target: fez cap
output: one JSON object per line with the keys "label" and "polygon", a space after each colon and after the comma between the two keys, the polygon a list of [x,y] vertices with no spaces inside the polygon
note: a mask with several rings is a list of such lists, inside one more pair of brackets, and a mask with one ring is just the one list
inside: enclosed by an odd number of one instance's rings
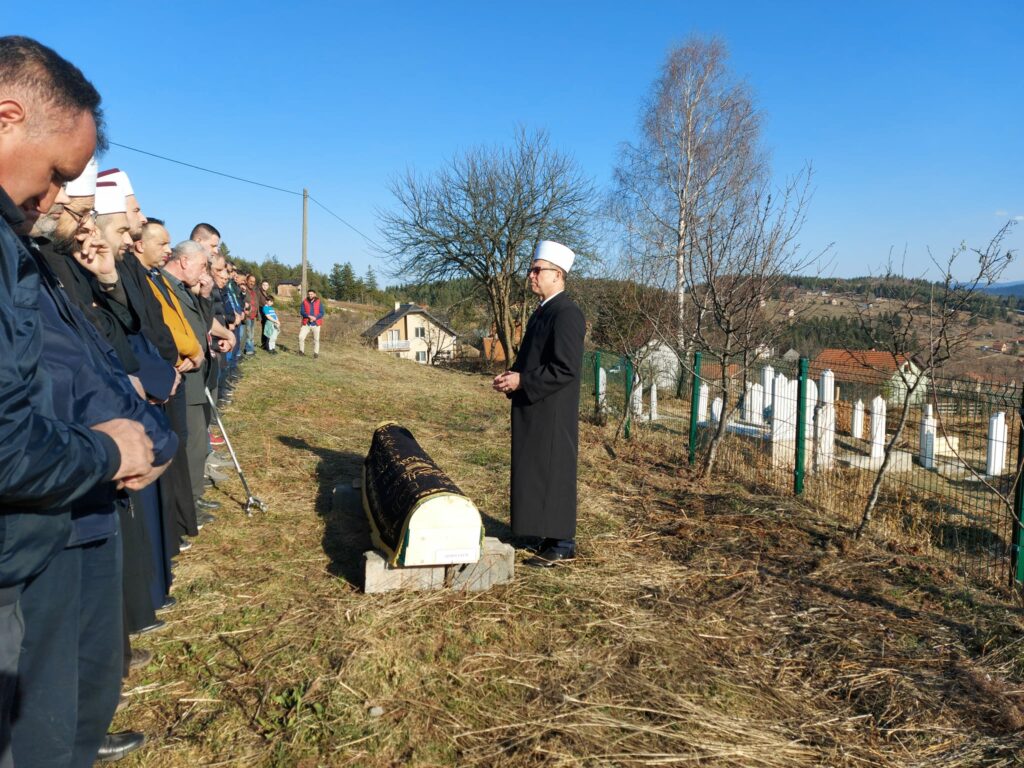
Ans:
{"label": "fez cap", "polygon": [[125,196],[116,182],[107,180],[98,180],[96,186],[96,194],[94,207],[98,215],[122,213],[126,213]]}
{"label": "fez cap", "polygon": [[127,173],[117,168],[113,168],[98,173],[98,179],[104,181],[112,181],[118,184],[123,194],[126,196],[134,195],[134,191]]}

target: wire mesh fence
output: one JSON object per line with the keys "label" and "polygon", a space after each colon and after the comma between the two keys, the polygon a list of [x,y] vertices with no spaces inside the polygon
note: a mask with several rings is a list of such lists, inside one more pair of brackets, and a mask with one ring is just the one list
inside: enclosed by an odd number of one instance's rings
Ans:
{"label": "wire mesh fence", "polygon": [[1020,488],[1022,387],[977,380],[923,375],[914,363],[885,353],[828,350],[814,360],[761,358],[746,369],[701,360],[699,355],[671,371],[604,352],[587,354],[584,364],[583,408],[592,413],[599,408],[610,420],[629,411],[633,431],[654,421],[678,434],[687,445],[692,463],[700,463],[716,442],[715,473],[736,478],[767,492],[801,494],[819,510],[848,525],[858,525],[884,462],[885,467],[870,525],[891,535],[909,539],[953,564],[965,576],[1003,584],[1024,582],[1024,559],[1018,557],[1024,504]]}

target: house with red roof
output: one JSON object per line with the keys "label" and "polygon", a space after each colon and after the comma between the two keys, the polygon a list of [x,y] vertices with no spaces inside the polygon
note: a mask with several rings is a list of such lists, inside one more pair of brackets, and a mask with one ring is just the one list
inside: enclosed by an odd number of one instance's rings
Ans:
{"label": "house with red roof", "polygon": [[[908,388],[922,377],[921,367],[910,357],[877,350],[853,350],[837,348],[826,348],[810,363],[809,372],[811,377],[818,378],[824,370],[832,370],[843,400],[862,399],[866,402],[880,393],[890,406],[903,404]],[[928,381],[922,381],[913,392],[912,403],[917,404],[925,402]]]}

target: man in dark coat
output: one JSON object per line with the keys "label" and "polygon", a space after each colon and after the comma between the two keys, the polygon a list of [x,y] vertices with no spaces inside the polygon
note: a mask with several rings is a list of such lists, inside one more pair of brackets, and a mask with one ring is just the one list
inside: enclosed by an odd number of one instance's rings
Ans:
{"label": "man in dark coat", "polygon": [[[25,211],[48,212],[62,181],[79,176],[94,151],[99,120],[99,95],[78,70],[49,49],[25,37],[0,37],[0,201],[0,452],[0,765],[12,764],[10,719],[16,689],[34,692],[19,679],[26,633],[36,630],[22,604],[26,588],[46,575],[72,534],[71,506],[99,485],[114,480],[129,481],[150,472],[154,447],[141,424],[121,417],[90,425],[76,409],[72,418],[61,417],[90,398],[73,396],[78,382],[62,375],[76,363],[89,370],[80,341],[72,338],[60,371],[49,370],[41,357],[44,325],[52,321],[67,339],[72,332],[51,302],[42,313],[43,292],[38,264],[15,233],[29,230]],[[90,763],[107,723],[102,723],[85,741]],[[58,606],[78,606],[69,598],[72,582],[64,582]],[[76,592],[96,585],[78,578],[72,583]],[[50,695],[65,704],[64,692],[49,688]],[[57,728],[47,727],[40,736],[55,739]],[[58,660],[77,663],[78,653]],[[62,617],[65,629],[79,625]],[[116,703],[116,686],[109,714]],[[112,618],[119,627],[116,609]],[[88,680],[78,690],[88,689]]]}
{"label": "man in dark coat", "polygon": [[511,495],[511,524],[515,535],[543,537],[536,555],[525,564],[544,568],[575,557],[576,503],[579,392],[586,319],[575,303],[564,293],[566,276],[575,258],[571,249],[551,241],[542,241],[536,248],[529,276],[530,289],[543,300],[530,319],[513,368],[495,378],[492,386],[511,399],[512,438]]}

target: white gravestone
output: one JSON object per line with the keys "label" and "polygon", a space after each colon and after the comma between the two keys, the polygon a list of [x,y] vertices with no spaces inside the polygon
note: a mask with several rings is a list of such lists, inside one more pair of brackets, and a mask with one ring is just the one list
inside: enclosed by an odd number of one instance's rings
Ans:
{"label": "white gravestone", "polygon": [[796,382],[789,382],[783,374],[777,374],[774,381],[772,429],[771,435],[772,445],[772,460],[775,467],[784,468],[793,466],[795,458],[796,418],[797,411]]}
{"label": "white gravestone", "polygon": [[698,394],[698,423],[705,423],[708,421],[709,397],[709,387],[705,382],[699,385]]}
{"label": "white gravestone", "polygon": [[780,373],[776,373],[772,383],[772,410],[773,416],[779,399],[787,396],[788,388],[788,380],[784,374]]}
{"label": "white gravestone", "polygon": [[814,381],[809,380],[806,382],[805,401],[805,437],[810,438],[814,436],[814,416],[817,405],[818,397],[818,388]]}
{"label": "white gravestone", "polygon": [[927,404],[924,408],[924,412],[921,420],[919,438],[919,462],[925,469],[935,469],[935,461],[937,426],[937,421],[933,414],[933,405]]}
{"label": "white gravestone", "polygon": [[750,388],[748,394],[751,400],[750,409],[750,416],[744,419],[752,424],[761,425],[764,423],[764,390],[761,384],[755,383]]}
{"label": "white gravestone", "polygon": [[990,476],[1000,475],[1004,472],[1006,463],[1006,439],[1007,433],[1005,412],[997,412],[990,417],[989,423],[987,449],[986,474]]}
{"label": "white gravestone", "polygon": [[822,404],[835,404],[835,378],[832,370],[826,370],[821,373],[819,384],[819,396]]}
{"label": "white gravestone", "polygon": [[773,390],[775,371],[772,365],[766,365],[761,371],[761,384],[764,400],[764,406],[766,410],[771,410],[773,403]]}
{"label": "white gravestone", "polygon": [[658,412],[657,389],[656,384],[652,382],[650,387],[649,418],[650,421],[654,421],[658,420]]}
{"label": "white gravestone", "polygon": [[818,407],[815,423],[816,430],[815,455],[815,467],[817,471],[824,471],[832,468],[835,456],[836,405],[830,402],[826,402]]}
{"label": "white gravestone", "polygon": [[872,462],[881,461],[884,455],[885,445],[886,413],[886,401],[880,396],[876,396],[871,403],[870,428],[870,458]]}
{"label": "white gravestone", "polygon": [[851,436],[855,439],[863,439],[864,416],[865,412],[863,400],[859,399],[854,404],[852,409],[851,426]]}
{"label": "white gravestone", "polygon": [[711,419],[715,424],[719,423],[722,417],[723,405],[723,401],[721,397],[716,397],[711,404]]}

